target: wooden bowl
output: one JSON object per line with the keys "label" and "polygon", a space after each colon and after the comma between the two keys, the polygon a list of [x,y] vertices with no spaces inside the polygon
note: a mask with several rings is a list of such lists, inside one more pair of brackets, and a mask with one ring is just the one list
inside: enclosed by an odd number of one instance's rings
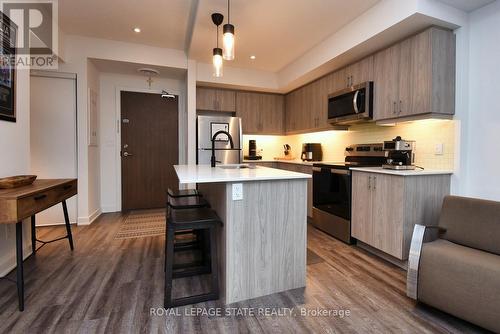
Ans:
{"label": "wooden bowl", "polygon": [[8,189],[15,188],[32,184],[38,176],[34,175],[17,175],[19,176],[14,176],[2,178],[0,178],[0,189]]}

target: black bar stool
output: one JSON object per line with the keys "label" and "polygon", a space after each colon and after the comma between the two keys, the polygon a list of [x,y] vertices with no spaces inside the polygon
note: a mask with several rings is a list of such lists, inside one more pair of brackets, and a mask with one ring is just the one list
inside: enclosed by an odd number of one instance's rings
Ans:
{"label": "black bar stool", "polygon": [[[196,209],[172,210],[167,218],[166,249],[165,293],[164,298],[164,307],[168,308],[198,303],[211,300],[215,300],[219,298],[219,283],[218,266],[216,238],[217,228],[222,225],[221,220],[213,210],[208,208],[200,208]],[[209,251],[206,255],[210,262],[211,288],[210,292],[198,295],[172,299],[172,282],[174,278],[187,277],[207,273],[205,266],[199,266],[179,268],[174,268],[174,252],[176,251],[174,246],[175,234],[176,230],[184,230],[189,229],[197,231],[202,230],[208,232],[209,240]]]}
{"label": "black bar stool", "polygon": [[168,196],[173,198],[186,197],[197,196],[201,197],[202,195],[197,189],[177,190],[173,190],[170,188],[167,189],[167,194]]}
{"label": "black bar stool", "polygon": [[[202,208],[209,208],[210,206],[207,200],[205,200],[197,190],[187,190],[173,191],[169,188],[167,192],[167,217],[174,210],[182,210]],[[201,253],[202,257],[201,261],[208,267],[209,263],[206,257],[208,246],[206,231],[195,231],[192,229],[185,229],[181,230],[177,230],[175,234],[176,236],[192,234],[194,236],[190,241],[175,242],[175,251],[189,250],[196,249],[202,250]],[[176,265],[175,268],[179,268],[184,265]],[[167,259],[165,259],[165,270],[166,268],[166,263]]]}

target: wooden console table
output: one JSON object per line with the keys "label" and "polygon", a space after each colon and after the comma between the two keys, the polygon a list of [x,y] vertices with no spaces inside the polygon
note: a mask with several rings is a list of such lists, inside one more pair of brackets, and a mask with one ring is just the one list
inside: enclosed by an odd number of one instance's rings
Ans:
{"label": "wooden console table", "polygon": [[[22,221],[31,216],[31,238],[33,255],[37,252],[36,241],[42,243],[41,247],[48,243],[68,238],[71,250],[74,248],[66,202],[67,199],[77,194],[77,179],[41,179],[35,181],[32,185],[11,189],[0,189],[0,224],[16,224],[16,248],[17,270],[17,277],[16,281],[18,294],[19,306],[20,311],[24,311],[24,292],[23,259]],[[36,214],[59,203],[62,203],[67,235],[50,241],[44,241],[36,239],[35,218]]]}

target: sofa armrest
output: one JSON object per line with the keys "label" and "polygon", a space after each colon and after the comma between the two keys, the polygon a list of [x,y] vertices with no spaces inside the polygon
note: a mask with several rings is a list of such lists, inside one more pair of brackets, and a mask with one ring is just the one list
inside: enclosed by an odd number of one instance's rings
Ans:
{"label": "sofa armrest", "polygon": [[417,299],[418,274],[422,245],[426,242],[434,241],[438,238],[440,233],[444,233],[446,230],[438,226],[427,226],[416,224],[414,227],[409,254],[407,274],[407,296],[415,300]]}

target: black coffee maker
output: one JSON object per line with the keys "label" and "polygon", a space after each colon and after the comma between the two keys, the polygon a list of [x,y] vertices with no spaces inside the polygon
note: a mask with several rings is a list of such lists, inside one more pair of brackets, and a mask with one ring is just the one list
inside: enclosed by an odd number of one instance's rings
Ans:
{"label": "black coffee maker", "polygon": [[302,149],[301,160],[306,161],[321,161],[322,159],[322,151],[321,144],[319,143],[305,143],[302,145]]}
{"label": "black coffee maker", "polygon": [[415,151],[415,141],[409,140],[403,140],[399,135],[391,141],[384,141],[383,147],[387,161],[382,167],[387,169],[402,170],[413,170],[417,167],[414,165]]}
{"label": "black coffee maker", "polygon": [[245,160],[261,160],[262,158],[262,156],[257,155],[257,151],[256,140],[249,140],[249,155],[245,156],[244,157]]}

